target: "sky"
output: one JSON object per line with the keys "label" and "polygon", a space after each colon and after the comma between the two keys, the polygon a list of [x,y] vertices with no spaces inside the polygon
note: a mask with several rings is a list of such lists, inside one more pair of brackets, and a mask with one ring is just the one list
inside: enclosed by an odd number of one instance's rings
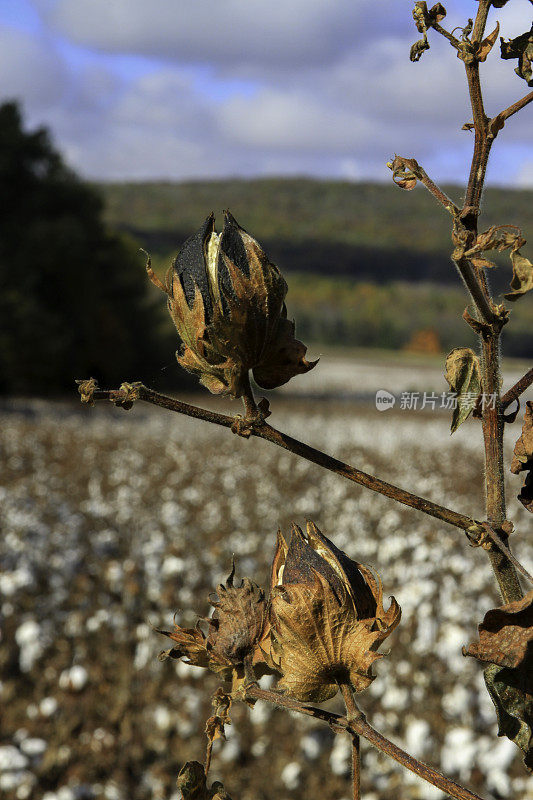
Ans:
{"label": "sky", "polygon": [[[396,153],[417,159],[436,182],[465,182],[474,136],[460,127],[471,118],[462,63],[445,40],[430,31],[431,48],[417,64],[409,62],[409,46],[420,37],[412,21],[410,0],[4,0],[2,0],[0,7],[0,100],[19,99],[28,128],[46,124],[69,164],[86,178],[102,180],[186,179],[300,175],[349,180],[390,180],[386,163]],[[508,122],[495,143],[487,177],[489,183],[533,188],[532,104]],[[515,61],[501,61],[497,44],[482,68],[487,110],[492,116],[531,90],[514,72]],[[533,10],[529,0],[510,0],[503,9],[491,9],[488,31],[500,20],[500,34],[510,39],[529,29]],[[449,0],[447,29],[465,25],[477,8],[477,0]]]}

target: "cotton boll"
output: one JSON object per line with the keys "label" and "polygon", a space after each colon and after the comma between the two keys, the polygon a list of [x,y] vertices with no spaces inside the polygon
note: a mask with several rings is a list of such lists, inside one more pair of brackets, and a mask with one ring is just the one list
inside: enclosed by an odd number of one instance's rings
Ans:
{"label": "cotton boll", "polygon": [[80,665],[75,665],[68,669],[64,670],[59,677],[59,687],[64,690],[68,690],[74,692],[78,692],[83,690],[87,684],[89,676],[86,669]]}
{"label": "cotton boll", "polygon": [[282,781],[287,789],[290,791],[296,790],[300,785],[302,769],[300,764],[296,762],[289,762],[283,769],[280,776]]}
{"label": "cotton boll", "polygon": [[428,723],[424,720],[411,720],[406,724],[405,736],[406,748],[408,752],[416,758],[421,758],[427,753],[431,746],[430,727]]}
{"label": "cotton boll", "polygon": [[4,772],[20,770],[24,770],[29,762],[27,757],[20,752],[18,748],[12,745],[6,745],[4,746],[0,746],[0,772]]}
{"label": "cotton boll", "polygon": [[345,776],[349,775],[351,771],[352,755],[352,747],[351,742],[347,737],[341,736],[337,736],[331,751],[329,762],[333,774],[340,776]]}

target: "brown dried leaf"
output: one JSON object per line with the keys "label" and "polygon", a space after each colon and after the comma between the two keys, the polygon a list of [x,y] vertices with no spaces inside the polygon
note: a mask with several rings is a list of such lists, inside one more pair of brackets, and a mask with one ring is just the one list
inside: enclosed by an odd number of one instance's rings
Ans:
{"label": "brown dried leaf", "polygon": [[511,473],[518,474],[522,471],[528,471],[525,481],[518,498],[527,510],[533,513],[533,402],[529,400],[526,404],[526,408],[522,430],[521,434],[515,445],[514,452],[514,457],[510,467]]}
{"label": "brown dried leaf", "polygon": [[430,48],[426,35],[424,38],[416,41],[410,48],[410,53],[409,57],[411,62],[418,62],[422,56],[424,52]]}
{"label": "brown dried leaf", "polygon": [[523,470],[533,469],[533,401],[527,401],[522,430],[521,434],[514,447],[514,457],[510,469],[512,473],[517,474]]}
{"label": "brown dried leaf", "polygon": [[501,37],[501,55],[502,59],[518,59],[518,65],[515,69],[515,73],[526,81],[529,86],[533,86],[533,70],[532,66],[533,58],[533,24],[530,30],[517,37],[507,42]]}
{"label": "brown dried leaf", "polygon": [[219,738],[226,740],[224,725],[224,721],[218,715],[213,715],[207,719],[205,729],[206,736],[211,743],[215,741]]}
{"label": "brown dried leaf", "polygon": [[222,784],[217,781],[212,784],[211,788],[208,788],[204,769],[203,765],[196,761],[190,761],[183,766],[178,776],[177,782],[178,788],[181,792],[183,800],[231,800],[230,796],[226,793]]}
{"label": "brown dried leaf", "polygon": [[469,348],[456,348],[448,354],[446,361],[445,376],[451,390],[457,394],[457,405],[453,412],[451,427],[452,434],[466,420],[474,408],[475,402],[481,391],[481,371],[478,356]]}
{"label": "brown dried leaf", "polygon": [[466,257],[470,257],[478,253],[495,249],[501,252],[510,248],[517,249],[523,245],[525,241],[521,236],[520,229],[510,225],[503,225],[501,226],[494,226],[483,232],[478,235],[474,244],[470,249],[465,252]]}
{"label": "brown dried leaf", "polygon": [[525,768],[533,769],[533,650],[531,644],[533,640],[533,590],[522,599],[488,611],[479,627],[479,642],[472,643],[463,653],[490,664],[484,673],[487,689],[496,709],[499,728],[498,735],[507,737],[523,751]]}
{"label": "brown dried leaf", "polygon": [[484,672],[485,683],[491,699],[495,706],[498,723],[498,736],[505,736],[515,743],[523,753],[525,768],[533,772],[533,656],[530,654],[525,663],[518,669],[510,669],[496,666],[491,664]]}
{"label": "brown dried leaf", "polygon": [[465,321],[468,324],[479,334],[484,334],[490,330],[490,325],[477,319],[472,316],[466,307],[462,316]]}
{"label": "brown dried leaf", "polygon": [[438,23],[447,16],[447,12],[444,6],[439,2],[430,9],[428,13],[429,17],[431,23]]}
{"label": "brown dried leaf", "polygon": [[510,284],[513,291],[504,295],[507,300],[515,301],[533,288],[533,265],[529,259],[522,255],[518,249],[513,249],[510,255],[513,268],[513,277]]}
{"label": "brown dried leaf", "polygon": [[477,55],[479,62],[484,62],[492,49],[498,37],[500,27],[497,21],[496,27],[493,32],[486,37],[481,43]]}
{"label": "brown dried leaf", "polygon": [[483,622],[478,626],[479,634],[479,642],[472,643],[465,649],[464,654],[471,656],[481,661],[490,662],[498,666],[516,669],[523,664],[527,654],[529,643],[533,641],[533,590],[522,599],[488,611],[485,615]]}

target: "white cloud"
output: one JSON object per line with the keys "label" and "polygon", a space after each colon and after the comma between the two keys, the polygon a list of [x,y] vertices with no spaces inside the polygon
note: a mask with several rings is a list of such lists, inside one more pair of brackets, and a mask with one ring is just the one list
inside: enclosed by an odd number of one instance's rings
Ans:
{"label": "white cloud", "polygon": [[[22,97],[30,124],[47,123],[73,166],[91,178],[179,178],[266,174],[307,174],[388,179],[385,162],[396,152],[418,158],[437,181],[464,180],[471,153],[473,134],[459,130],[470,115],[463,65],[441,37],[431,36],[431,48],[416,65],[408,60],[409,46],[418,35],[411,20],[411,0],[270,0],[151,0],[34,0],[45,24],[36,34],[0,28],[0,66],[3,76],[2,95]],[[530,144],[531,106],[509,121],[496,143],[488,175],[495,181],[530,181],[528,169],[518,167]],[[488,113],[494,113],[524,94],[528,87],[513,73],[513,63],[502,62],[495,54],[482,66]],[[530,0],[513,0],[499,14],[505,36],[513,36],[523,28],[524,13],[531,13]],[[465,23],[473,8],[464,0],[448,0],[448,27]]]}
{"label": "white cloud", "polygon": [[5,97],[23,97],[34,107],[45,108],[61,100],[64,88],[61,59],[56,56],[45,40],[41,40],[24,32],[5,26],[0,26],[0,73],[2,77],[1,93]]}
{"label": "white cloud", "polygon": [[[241,63],[300,67],[305,64],[323,64],[333,61],[356,41],[373,35],[387,20],[396,27],[402,24],[404,14],[395,0],[381,0],[377,12],[375,0],[271,0],[167,0],[112,0],[56,0],[51,4],[46,0],[36,0],[50,25],[77,43],[110,52],[137,53],[180,61],[209,62],[224,65]],[[409,9],[406,18],[409,26]]]}

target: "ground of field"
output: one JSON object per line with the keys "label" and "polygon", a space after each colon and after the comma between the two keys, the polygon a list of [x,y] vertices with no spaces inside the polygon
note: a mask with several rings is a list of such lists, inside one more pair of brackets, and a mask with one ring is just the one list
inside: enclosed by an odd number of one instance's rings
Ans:
{"label": "ground of field", "polygon": [[[204,726],[218,679],[179,662],[159,662],[156,655],[168,644],[151,626],[171,626],[174,614],[183,625],[208,612],[207,593],[226,577],[234,553],[238,572],[265,585],[277,530],[310,518],[349,555],[379,569],[386,595],[395,595],[403,610],[402,624],[387,642],[391,652],[376,665],[377,679],[361,697],[361,706],[375,726],[391,739],[489,799],[532,800],[533,792],[515,746],[495,737],[495,715],[477,663],[461,655],[461,647],[476,638],[476,624],[498,600],[484,551],[470,548],[460,531],[402,507],[259,440],[244,441],[227,431],[144,405],[127,412],[110,407],[82,408],[70,403],[5,402],[0,417],[0,570],[1,641],[0,648],[0,794],[8,800],[89,800],[170,800],[178,797],[175,784],[178,768],[189,759],[204,760]],[[469,421],[451,438],[446,413],[399,410],[379,412],[371,405],[280,396],[273,399],[272,424],[389,481],[473,516],[483,516],[479,422]],[[235,705],[226,742],[216,742],[211,777],[221,779],[233,800],[289,800],[303,797],[336,800],[350,797],[350,742],[311,720],[294,718],[258,702],[254,709]],[[363,795],[366,800],[434,800],[444,797],[363,743]],[[515,498],[520,479],[510,475],[511,518],[525,534],[531,521]],[[517,535],[516,552],[531,565],[531,552]],[[376,387],[395,391],[383,377]],[[341,710],[337,699],[328,706]]]}

